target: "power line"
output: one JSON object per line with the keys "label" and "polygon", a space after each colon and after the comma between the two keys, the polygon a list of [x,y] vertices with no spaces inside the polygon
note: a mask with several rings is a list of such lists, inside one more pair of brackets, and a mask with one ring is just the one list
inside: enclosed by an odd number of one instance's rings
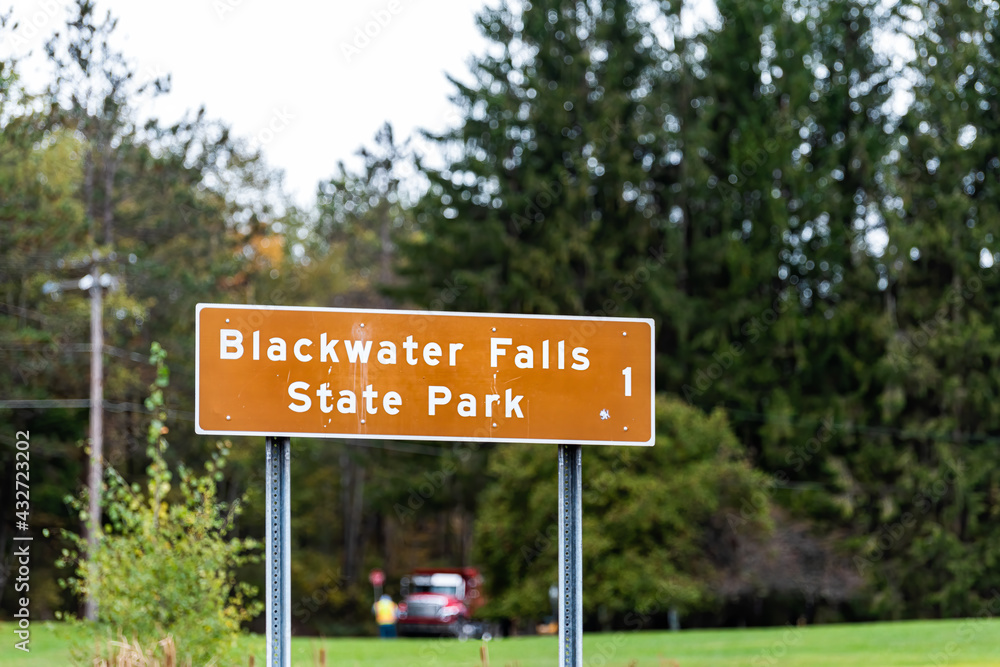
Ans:
{"label": "power line", "polygon": [[4,303],[0,303],[0,307],[4,308],[8,314],[12,314],[41,322],[42,324],[46,324],[48,320],[48,317],[38,312],[23,308],[10,304]]}
{"label": "power line", "polygon": [[397,443],[377,441],[342,440],[346,445],[375,449],[415,454],[443,457],[447,455],[447,449],[409,443]]}
{"label": "power line", "polygon": [[726,409],[727,413],[736,421],[749,421],[767,423],[774,423],[801,428],[812,428],[825,427],[831,432],[842,431],[874,436],[892,436],[902,439],[929,440],[954,443],[974,442],[988,444],[1000,444],[1000,436],[968,434],[957,435],[940,432],[933,432],[884,426],[872,426],[850,422],[835,422],[831,420],[808,419],[800,419],[792,417],[784,417],[737,409]]}
{"label": "power line", "polygon": [[10,400],[0,400],[0,409],[27,409],[36,408],[40,409],[61,408],[90,408],[90,399],[12,399]]}
{"label": "power line", "polygon": [[[29,409],[88,408],[92,405],[90,399],[10,399],[8,400],[0,400],[0,409]],[[103,410],[119,413],[138,413],[149,414],[150,412],[144,405],[136,403],[102,401]],[[180,410],[167,410],[168,416],[185,421],[194,422],[194,413]]]}
{"label": "power line", "polygon": [[[447,449],[405,442],[398,443],[390,442],[349,440],[344,442],[350,446],[414,454],[442,457],[447,455]],[[0,400],[0,409],[52,409],[65,408],[70,409],[90,407],[90,399],[12,399],[8,400]],[[104,410],[117,413],[137,413],[150,414],[143,404],[123,402],[119,403],[103,401]],[[194,423],[194,413],[180,410],[167,410],[168,417]]]}
{"label": "power line", "polygon": [[[15,351],[36,350],[48,347],[55,346],[59,351],[68,352],[84,352],[89,354],[91,351],[91,345],[86,343],[70,343],[60,344],[56,343],[48,344],[39,344],[17,344],[0,346],[0,351]],[[142,363],[149,363],[149,357],[144,355],[113,346],[105,345],[102,352],[109,355]]]}

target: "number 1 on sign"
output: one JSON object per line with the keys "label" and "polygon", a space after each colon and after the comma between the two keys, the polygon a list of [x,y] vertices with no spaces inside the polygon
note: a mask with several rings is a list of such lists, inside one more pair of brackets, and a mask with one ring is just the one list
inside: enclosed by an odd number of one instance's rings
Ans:
{"label": "number 1 on sign", "polygon": [[631,397],[632,394],[631,389],[631,377],[632,367],[626,367],[622,372],[622,374],[625,378],[625,397]]}

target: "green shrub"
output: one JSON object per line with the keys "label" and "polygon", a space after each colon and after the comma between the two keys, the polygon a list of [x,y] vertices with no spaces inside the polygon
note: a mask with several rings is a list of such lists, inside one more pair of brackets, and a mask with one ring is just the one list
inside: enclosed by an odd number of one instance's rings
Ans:
{"label": "green shrub", "polygon": [[[148,482],[145,489],[138,484],[129,485],[114,468],[106,468],[102,502],[105,527],[95,553],[86,558],[86,539],[66,532],[74,548],[65,550],[60,567],[72,566],[75,575],[60,583],[81,596],[94,595],[98,606],[99,635],[122,633],[152,652],[157,642],[171,634],[176,640],[180,662],[201,665],[213,662],[230,663],[241,626],[262,611],[253,586],[235,579],[235,568],[260,559],[258,542],[230,537],[234,516],[240,513],[240,501],[230,506],[218,500],[216,488],[231,444],[222,441],[201,475],[179,465],[176,484],[163,456],[167,448],[163,388],[169,384],[169,373],[164,361],[166,353],[154,342],[150,358],[158,372],[145,406],[154,414],[148,430]],[[86,518],[85,499],[71,498],[67,500]]]}

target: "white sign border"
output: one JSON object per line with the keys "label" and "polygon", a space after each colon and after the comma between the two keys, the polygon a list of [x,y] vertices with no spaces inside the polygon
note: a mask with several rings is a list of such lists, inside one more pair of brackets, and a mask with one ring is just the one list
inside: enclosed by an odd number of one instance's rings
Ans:
{"label": "white sign border", "polygon": [[[200,435],[285,437],[414,441],[449,442],[471,442],[565,444],[652,447],[655,443],[655,322],[652,318],[594,317],[551,315],[391,309],[334,308],[272,305],[197,303],[195,312],[195,432]],[[497,319],[540,319],[579,322],[617,322],[646,323],[650,328],[650,439],[644,442],[607,440],[546,439],[486,437],[442,436],[408,436],[377,434],[339,433],[294,433],[263,431],[209,430],[203,429],[200,424],[200,341],[201,311],[212,308],[254,310],[293,311],[367,314],[390,314],[438,317],[443,316],[477,317]]]}

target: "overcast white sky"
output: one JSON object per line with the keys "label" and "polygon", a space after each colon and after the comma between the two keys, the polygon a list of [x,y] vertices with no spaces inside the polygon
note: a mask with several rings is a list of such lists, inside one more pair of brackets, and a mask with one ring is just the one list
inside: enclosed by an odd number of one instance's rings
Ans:
{"label": "overcast white sky", "polygon": [[[119,47],[134,63],[141,79],[168,73],[172,74],[172,92],[141,111],[169,122],[204,104],[209,116],[230,123],[237,135],[262,143],[269,164],[284,170],[286,188],[300,204],[311,205],[317,182],[333,174],[337,160],[349,161],[360,146],[369,142],[384,120],[392,122],[398,139],[406,138],[417,128],[440,130],[457,120],[448,98],[453,91],[444,74],[467,78],[469,56],[483,52],[486,46],[473,21],[484,0],[283,0],[175,0],[165,3],[130,0],[96,0],[99,13],[109,10],[118,18]],[[21,67],[27,84],[46,81],[35,72],[44,41],[66,22],[68,0],[0,0],[0,10],[12,6],[19,25],[14,39],[0,43],[0,57],[33,49],[37,58]]]}

